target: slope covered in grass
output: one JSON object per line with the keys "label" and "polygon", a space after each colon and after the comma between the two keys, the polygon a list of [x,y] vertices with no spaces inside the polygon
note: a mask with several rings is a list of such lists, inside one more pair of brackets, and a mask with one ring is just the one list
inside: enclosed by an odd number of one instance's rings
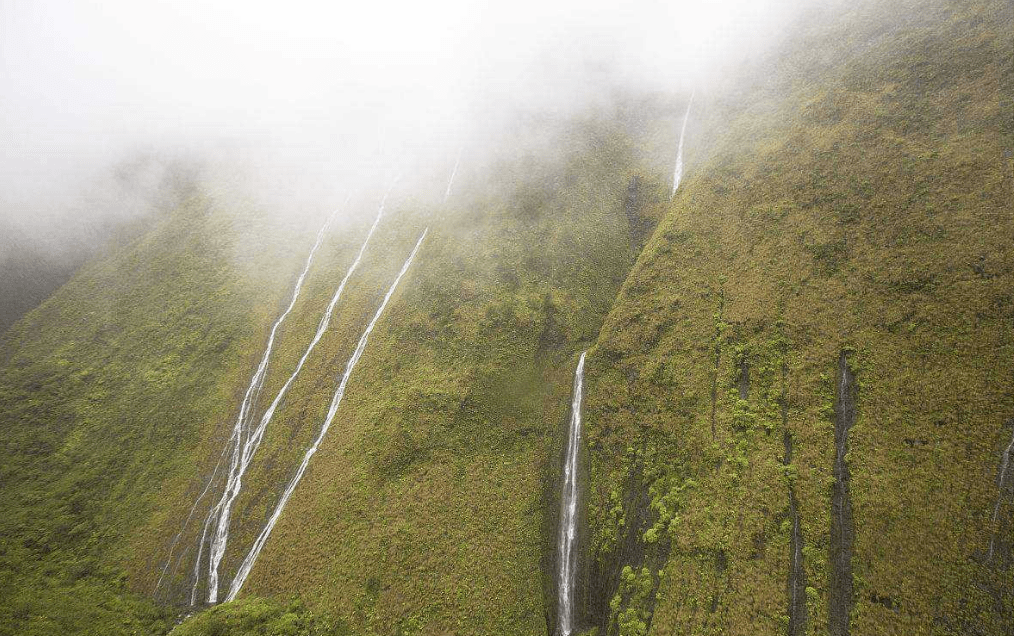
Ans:
{"label": "slope covered in grass", "polygon": [[[847,456],[854,531],[848,616],[852,634],[1007,633],[1013,626],[1009,554],[986,558],[994,530],[1009,545],[1010,525],[993,526],[999,457],[1011,438],[1012,393],[1012,210],[1008,105],[1010,10],[999,3],[914,2],[859,5],[834,25],[813,24],[809,36],[774,58],[770,79],[740,94],[741,105],[701,100],[714,144],[706,160],[696,165],[630,275],[588,361],[587,415],[592,480],[589,562],[607,582],[591,580],[587,619],[612,633],[752,634],[756,633],[842,633],[831,609],[836,545],[831,536],[831,496],[842,351],[858,381],[857,422],[850,431]],[[789,616],[792,497],[798,501],[806,600]]]}
{"label": "slope covered in grass", "polygon": [[[255,339],[255,321],[273,311],[274,300],[256,295],[257,287],[272,284],[273,271],[253,276],[241,266],[246,255],[236,242],[235,218],[218,210],[206,197],[190,199],[148,235],[110,257],[85,267],[68,285],[3,336],[0,392],[3,439],[1,468],[3,584],[0,625],[17,633],[70,633],[110,622],[127,631],[155,631],[163,612],[142,601],[122,600],[126,564],[132,560],[123,540],[160,504],[159,488],[166,475],[190,468],[177,452],[204,427],[229,415],[234,384],[246,373],[244,350]],[[264,244],[253,247],[282,263],[286,257]]]}
{"label": "slope covered in grass", "polygon": [[[916,1],[845,6],[807,19],[800,32],[748,73],[698,92],[689,122],[684,184],[669,202],[669,166],[686,103],[633,99],[559,125],[527,121],[541,146],[462,175],[448,203],[396,192],[321,341],[276,414],[236,501],[221,580],[227,586],[320,426],[348,357],[423,228],[430,233],[372,335],[330,432],[284,511],[238,599],[182,622],[178,634],[545,634],[555,625],[554,552],[560,463],[576,355],[590,348],[586,373],[581,625],[600,634],[839,634],[895,634],[1004,633],[1012,630],[1012,497],[997,485],[998,462],[1014,431],[1012,221],[1011,10],[1001,2]],[[0,634],[166,633],[188,609],[199,525],[215,493],[183,524],[222,452],[273,322],[284,307],[317,228],[251,210],[224,194],[197,193],[149,234],[83,270],[0,340]],[[325,239],[299,300],[280,332],[260,403],[263,409],[294,368],[367,231],[380,196],[363,196]],[[850,477],[844,539],[831,529],[836,437]],[[155,585],[182,526],[163,586]]]}
{"label": "slope covered in grass", "polygon": [[[226,587],[316,433],[351,350],[422,229],[429,225],[430,235],[376,328],[332,429],[257,563],[245,591],[286,600],[298,594],[313,611],[355,631],[405,629],[512,633],[544,631],[542,475],[548,470],[569,381],[569,359],[579,343],[592,341],[635,255],[632,222],[622,203],[637,152],[627,120],[595,115],[560,126],[543,124],[558,152],[508,158],[460,186],[447,207],[408,199],[392,200],[322,339],[273,420],[236,503],[222,575]],[[176,546],[164,584],[154,591],[174,538],[219,458],[270,327],[287,300],[315,228],[289,226],[220,195],[196,195],[149,235],[107,259],[94,263],[4,336],[4,457],[4,575],[3,625],[21,633],[79,632],[87,628],[126,633],[164,632],[189,600],[197,534],[212,495],[204,500]],[[274,396],[307,346],[323,310],[361,243],[378,199],[357,203],[355,218],[329,233],[311,268],[304,290],[278,336],[259,408]],[[200,598],[206,597],[206,572],[201,568]]]}

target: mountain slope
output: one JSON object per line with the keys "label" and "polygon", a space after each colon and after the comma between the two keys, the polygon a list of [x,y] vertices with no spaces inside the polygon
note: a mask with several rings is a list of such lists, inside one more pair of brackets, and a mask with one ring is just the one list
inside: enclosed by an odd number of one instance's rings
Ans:
{"label": "mountain slope", "polygon": [[[671,159],[687,102],[633,97],[561,123],[532,118],[523,136],[542,140],[489,165],[463,169],[448,202],[396,190],[331,323],[267,430],[236,502],[222,573],[224,592],[320,426],[355,344],[424,227],[430,232],[373,333],[332,426],[236,600],[202,612],[175,628],[177,634],[545,634],[555,628],[555,546],[560,474],[574,365],[586,348],[579,625],[598,634],[1000,634],[1012,631],[1013,483],[996,479],[1014,431],[1012,259],[1012,14],[1010,3],[916,0],[839,7],[807,18],[796,35],[745,73],[698,92],[690,114],[683,185],[669,201]],[[0,634],[167,633],[189,606],[200,524],[221,483],[185,523],[221,455],[271,327],[285,306],[318,227],[279,218],[220,191],[200,187],[148,235],[87,267],[2,337],[0,364]],[[353,201],[316,254],[299,299],[280,331],[260,401],[262,410],[293,370],[375,215],[379,194]],[[196,587],[207,598],[205,566]]]}
{"label": "mountain slope", "polygon": [[[278,491],[322,421],[334,384],[370,314],[425,222],[431,232],[369,343],[333,427],[257,562],[244,593],[280,596],[302,590],[316,590],[305,601],[356,628],[386,631],[415,624],[462,633],[541,632],[545,627],[540,568],[542,558],[540,484],[558,417],[564,416],[572,343],[593,338],[634,255],[620,197],[629,159],[625,138],[615,125],[588,120],[564,131],[559,141],[566,159],[497,166],[498,179],[473,192],[463,184],[457,209],[440,218],[396,204],[378,230],[378,244],[368,250],[362,272],[335,313],[335,334],[329,334],[293,389],[269,434],[237,507],[235,535],[224,562],[227,573],[233,571],[275,502]],[[330,293],[309,280],[300,329],[307,335]],[[282,340],[277,356],[278,368],[290,368],[308,338]],[[183,505],[162,532],[178,528]],[[345,269],[322,260],[320,270],[338,273]],[[265,386],[265,395],[272,395],[282,376]],[[136,573],[141,581],[151,581],[148,568]],[[155,554],[163,552],[167,538],[153,546]],[[192,497],[201,483],[184,485]]]}
{"label": "mountain slope", "polygon": [[[1014,626],[1010,553],[987,555],[994,532],[1009,546],[1011,524],[993,525],[998,465],[1012,434],[1012,232],[1010,151],[1009,112],[1001,109],[1004,82],[1009,82],[1011,12],[997,3],[922,3],[903,6],[861,5],[842,24],[811,30],[813,36],[777,58],[780,72],[735,114],[722,111],[722,133],[709,160],[696,165],[625,284],[588,361],[587,415],[592,480],[590,570],[611,581],[590,581],[587,617],[613,633],[711,633],[1008,633]],[[841,451],[849,473],[851,520],[837,536],[832,511],[836,441],[842,442],[841,418],[850,407],[858,414]],[[799,514],[804,600],[790,608],[794,515]],[[854,57],[837,58],[842,42],[856,47]],[[632,565],[624,584],[617,569]]]}
{"label": "mountain slope", "polygon": [[[494,165],[497,178],[460,186],[449,210],[409,201],[391,202],[359,269],[350,282],[327,332],[281,406],[238,497],[222,574],[227,585],[319,426],[340,373],[369,317],[425,224],[431,234],[373,335],[334,425],[254,569],[244,592],[284,597],[297,592],[314,611],[358,631],[428,625],[430,629],[539,633],[544,630],[541,477],[548,469],[556,420],[543,417],[546,410],[563,416],[573,343],[593,340],[635,253],[622,196],[631,168],[630,136],[622,124],[594,117],[564,125],[543,124],[561,151],[559,159],[524,156]],[[189,601],[197,537],[206,507],[185,528],[183,522],[220,456],[250,373],[304,257],[312,232],[241,207],[220,194],[196,196],[154,232],[112,258],[90,266],[4,337],[5,506],[20,513],[4,520],[5,625],[19,633],[76,632],[90,626],[121,634],[164,631]],[[307,345],[324,308],[365,234],[365,226],[346,223],[327,237],[311,268],[304,291],[280,333],[260,402],[275,394]],[[155,588],[177,531],[184,529],[163,587]],[[113,598],[130,605],[82,613],[81,606],[107,607]],[[36,599],[32,593],[43,584],[54,587],[51,598]],[[377,201],[352,205],[370,214]]]}
{"label": "mountain slope", "polygon": [[[192,199],[147,236],[108,259],[87,266],[68,284],[4,335],[1,401],[4,433],[2,471],[4,516],[2,526],[5,589],[1,625],[18,633],[51,633],[120,618],[116,600],[123,585],[123,537],[158,506],[160,482],[167,473],[188,468],[175,451],[205,423],[226,416],[231,407],[231,385],[247,372],[242,350],[254,335],[253,320],[272,308],[256,301],[256,286],[272,276],[254,277],[237,265],[232,219],[215,212],[207,199]],[[162,614],[151,607],[142,616]],[[51,589],[52,598],[39,593]]]}

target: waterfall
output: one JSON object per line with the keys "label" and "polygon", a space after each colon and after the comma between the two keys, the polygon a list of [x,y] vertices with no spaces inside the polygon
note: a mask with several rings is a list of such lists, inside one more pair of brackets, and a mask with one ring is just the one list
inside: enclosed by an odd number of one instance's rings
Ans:
{"label": "waterfall", "polygon": [[236,467],[242,438],[249,425],[250,415],[262,388],[267,372],[268,364],[278,329],[294,307],[313,259],[336,215],[337,209],[327,219],[318,232],[303,268],[295,284],[289,304],[273,325],[260,362],[252,377],[241,404],[240,412],[229,440],[204,489],[192,506],[180,530],[174,538],[165,564],[162,569],[155,589],[157,593],[171,561],[173,553],[196,509],[215,481],[222,463],[231,448],[230,471]]}
{"label": "waterfall", "polygon": [[241,491],[243,477],[248,468],[274,413],[312,351],[327,329],[335,307],[349,279],[358,267],[367,246],[383,214],[389,192],[383,197],[374,221],[355,259],[347,271],[329,305],[308,348],[299,361],[295,369],[262,416],[257,426],[242,445],[242,452],[237,463],[233,463],[225,491],[218,505],[212,510],[218,514],[215,533],[212,538],[209,566],[209,603],[217,603],[218,591],[218,569],[227,547],[232,506]]}
{"label": "waterfall", "polygon": [[557,636],[568,636],[573,632],[574,610],[574,598],[576,591],[577,554],[576,547],[578,515],[577,516],[579,491],[577,482],[578,458],[580,446],[581,406],[583,387],[583,375],[586,351],[580,357],[575,373],[571,409],[571,415],[566,452],[561,499],[561,515],[558,542],[558,623]]}
{"label": "waterfall", "polygon": [[1010,443],[1002,454],[998,475],[998,493],[997,500],[992,517],[993,530],[988,551],[987,562],[992,561],[995,548],[996,535],[997,533],[996,528],[1003,499],[1004,488],[1006,484],[1012,451],[1014,451],[1014,438],[1013,436]]}
{"label": "waterfall", "polygon": [[262,416],[261,422],[251,439],[250,447],[244,449],[244,459],[249,463],[263,436],[264,431],[287,392],[303,367],[308,358],[327,330],[337,304],[349,280],[358,267],[364,254],[365,250],[377,227],[384,211],[387,197],[385,194],[376,217],[356,257],[344,276],[331,299],[319,323],[313,338],[291,374]]}
{"label": "waterfall", "polygon": [[685,134],[691,106],[694,98],[693,92],[688,103],[681,129],[675,166],[673,180],[673,184],[670,199],[673,198],[680,184],[683,173],[683,150]]}
{"label": "waterfall", "polygon": [[[210,490],[213,484],[231,443],[233,438],[230,438],[213,470],[211,475],[205,487],[193,504],[186,517],[179,531],[175,536],[170,546],[166,561],[160,573],[153,592],[156,596],[164,578],[168,571],[169,566],[172,560],[172,556],[185,530],[192,518],[198,506]],[[180,563],[178,559],[176,567],[173,568],[173,576]]]}
{"label": "waterfall", "polygon": [[445,204],[451,194],[453,182],[455,178],[460,163],[461,155],[461,150],[459,149],[456,160],[449,179],[445,192],[443,200]]}
{"label": "waterfall", "polygon": [[364,352],[369,337],[401,280],[411,265],[420,247],[428,232],[428,227],[419,238],[415,246],[387,292],[380,306],[358,342],[357,346],[348,362],[319,433],[312,445],[306,452],[295,474],[287,485],[269,520],[258,536],[239,569],[230,587],[226,600],[231,601],[239,593],[255,562],[272,531],[285,506],[305,473],[311,459],[318,449],[332,423],[338,408],[343,398],[348,382],[355,367]]}

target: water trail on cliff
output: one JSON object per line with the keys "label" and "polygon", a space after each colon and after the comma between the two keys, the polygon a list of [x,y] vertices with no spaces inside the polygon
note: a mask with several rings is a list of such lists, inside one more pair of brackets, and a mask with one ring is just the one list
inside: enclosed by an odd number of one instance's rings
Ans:
{"label": "water trail on cliff", "polygon": [[998,494],[996,503],[992,517],[992,524],[994,529],[991,538],[987,558],[987,562],[992,561],[994,555],[996,538],[996,528],[1003,499],[1004,488],[1007,482],[1011,455],[1014,450],[1014,437],[1012,437],[1011,442],[1002,454],[998,477]]}
{"label": "water trail on cliff", "polygon": [[578,517],[577,512],[579,490],[577,482],[578,474],[578,458],[580,446],[581,409],[585,353],[581,354],[575,373],[571,409],[571,414],[566,451],[561,499],[561,516],[558,541],[558,636],[568,636],[572,633],[574,616],[574,598],[576,590],[577,553],[576,546]]}
{"label": "water trail on cliff", "polygon": [[[218,461],[213,469],[212,473],[203,490],[194,502],[178,532],[171,543],[169,552],[154,589],[154,595],[157,595],[172,560],[173,554],[185,530],[189,524],[197,508],[200,503],[208,493],[213,485],[232,442],[232,437],[223,449],[223,451]],[[179,566],[179,562],[173,570],[174,573]]]}
{"label": "water trail on cliff", "polygon": [[316,452],[332,423],[338,408],[343,398],[348,382],[355,367],[364,352],[369,337],[401,280],[410,267],[428,232],[428,227],[419,238],[412,251],[387,292],[380,306],[358,342],[357,346],[349,360],[338,387],[334,395],[324,422],[314,442],[306,452],[295,474],[287,485],[271,516],[254,543],[239,569],[230,587],[226,600],[231,601],[238,594],[246,580],[259,554],[264,546],[284,508],[304,474],[312,457]]}
{"label": "water trail on cliff", "polygon": [[[240,412],[221,458],[214,468],[206,486],[192,506],[180,530],[175,537],[171,545],[169,555],[156,586],[156,592],[170,561],[172,554],[196,509],[215,481],[225,456],[229,455],[230,474],[227,481],[226,494],[228,494],[233,472],[238,467],[243,438],[249,427],[249,421],[266,376],[269,361],[279,327],[291,312],[298,298],[312,261],[335,217],[339,210],[335,210],[327,219],[316,235],[315,240],[300,274],[297,279],[288,305],[272,326],[264,352],[241,402]],[[215,506],[209,514],[209,519],[220,506]],[[198,563],[202,552],[199,548]]]}
{"label": "water trail on cliff", "polygon": [[690,100],[688,103],[681,129],[674,172],[673,183],[670,199],[673,198],[680,184],[682,178],[684,165],[683,158],[683,151],[685,134],[691,107],[695,93],[692,93]]}
{"label": "water trail on cliff", "polygon": [[293,371],[242,446],[238,464],[234,464],[223,496],[216,508],[218,516],[215,533],[212,538],[209,565],[209,603],[217,603],[218,589],[218,570],[227,547],[232,506],[241,491],[243,478],[263,438],[265,432],[276,410],[309,356],[327,329],[336,305],[348,281],[359,266],[366,248],[382,217],[390,190],[383,197],[374,221],[355,259],[347,271],[323,316],[314,337]]}
{"label": "water trail on cliff", "polygon": [[445,192],[443,200],[446,203],[451,193],[454,180],[459,167],[461,156],[461,150],[459,149],[456,160],[449,179]]}
{"label": "water trail on cliff", "polygon": [[834,408],[835,412],[835,459],[832,472],[834,479],[831,496],[832,516],[831,521],[830,552],[831,578],[829,594],[829,636],[847,636],[850,632],[850,615],[852,610],[854,586],[852,563],[852,556],[854,537],[854,525],[850,489],[850,470],[846,458],[849,448],[849,432],[856,422],[856,379],[850,367],[847,352],[842,351],[839,357],[839,377]]}

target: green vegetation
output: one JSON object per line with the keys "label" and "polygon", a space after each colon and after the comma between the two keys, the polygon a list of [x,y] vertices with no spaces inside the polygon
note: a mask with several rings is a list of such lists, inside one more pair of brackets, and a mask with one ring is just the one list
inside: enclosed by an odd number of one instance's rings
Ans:
{"label": "green vegetation", "polygon": [[[270,279],[240,273],[242,259],[231,217],[219,213],[207,199],[195,197],[148,235],[107,260],[86,267],[60,292],[6,333],[1,354],[5,363],[0,374],[0,416],[3,426],[0,503],[5,513],[0,523],[0,631],[21,634],[73,633],[107,624],[114,633],[152,633],[164,627],[172,614],[131,593],[127,569],[136,557],[127,550],[129,534],[158,509],[165,475],[193,471],[180,449],[194,448],[198,430],[229,418],[233,388],[247,371],[244,349],[254,337],[253,320],[266,319],[273,307],[255,301],[257,285]],[[274,256],[270,245],[252,245]]]}
{"label": "green vegetation", "polygon": [[[796,37],[724,89],[698,95],[687,144],[688,174],[671,204],[665,179],[682,104],[631,102],[537,131],[558,153],[522,152],[457,187],[449,207],[405,199],[391,205],[325,336],[275,417],[238,498],[222,574],[229,581],[320,424],[351,349],[423,227],[431,233],[369,342],[331,431],[277,525],[238,601],[199,613],[182,623],[199,523],[189,523],[158,604],[152,595],[169,546],[219,457],[247,381],[317,228],[295,229],[224,194],[197,193],[144,237],[89,265],[0,339],[0,634],[545,634],[555,615],[554,558],[559,464],[576,353],[589,348],[585,389],[585,513],[582,628],[593,634],[783,634],[787,629],[791,488],[801,522],[808,634],[827,634],[834,378],[839,352],[848,348],[861,390],[849,455],[855,523],[853,634],[1006,633],[1014,626],[1012,557],[986,562],[990,537],[1014,524],[992,524],[997,464],[1014,412],[1014,222],[1011,210],[1014,134],[1011,113],[1011,18],[996,1],[863,3],[809,18]],[[263,395],[272,397],[304,351],[327,303],[362,240],[375,201],[362,201],[323,246],[276,347]]]}
{"label": "green vegetation", "polygon": [[[679,450],[657,456],[655,469],[696,484],[681,493],[679,520],[652,617],[658,633],[729,634],[784,633],[790,532],[786,479],[797,488],[802,525],[810,634],[827,633],[829,493],[834,446],[831,410],[837,354],[852,348],[860,382],[859,422],[851,434],[850,462],[856,525],[854,634],[952,633],[974,628],[994,635],[1011,630],[1010,573],[985,564],[999,453],[1014,400],[1009,381],[1011,367],[1011,175],[996,158],[1002,156],[997,79],[1007,70],[996,53],[1012,24],[992,3],[919,2],[911,6],[859,5],[837,26],[812,26],[813,37],[776,54],[780,72],[740,96],[747,108],[712,102],[699,107],[709,126],[696,137],[715,139],[707,160],[696,165],[626,281],[588,362],[587,415],[594,479],[592,509],[595,536],[608,536],[623,518],[607,513],[613,501],[635,498],[619,478],[624,448],[633,440]],[[782,466],[781,396],[783,363],[788,427],[795,444],[792,466]],[[635,561],[638,546],[625,547]]]}
{"label": "green vegetation", "polygon": [[[560,159],[525,157],[495,166],[500,179],[461,189],[456,208],[437,215],[410,201],[393,204],[339,306],[330,329],[280,409],[238,499],[223,574],[230,579],[320,423],[351,348],[424,225],[431,225],[430,237],[373,336],[332,431],[272,536],[244,591],[274,597],[298,594],[313,612],[323,612],[356,633],[411,633],[413,625],[460,633],[539,633],[546,630],[540,564],[543,555],[541,475],[555,465],[556,419],[566,408],[573,350],[594,338],[634,257],[622,196],[634,156],[624,129],[598,116],[545,132],[557,140]],[[4,508],[17,512],[4,520],[4,620],[20,634],[50,632],[43,615],[65,632],[153,633],[166,631],[180,610],[157,607],[150,601],[169,546],[220,454],[250,373],[312,237],[312,229],[295,233],[255,211],[231,209],[198,195],[146,238],[108,260],[93,264],[6,335],[4,378]],[[264,394],[273,396],[302,352],[366,229],[358,224],[333,233],[320,251],[295,310],[280,334]],[[201,510],[187,528],[159,598],[181,605],[187,597]],[[264,606],[250,604],[216,612],[199,624],[216,631],[278,618]],[[94,611],[85,615],[69,597],[76,594]],[[55,588],[49,599],[34,593],[45,584]],[[248,227],[234,224],[241,214],[255,217]]]}
{"label": "green vegetation", "polygon": [[227,635],[272,636],[354,636],[345,623],[314,614],[306,609],[298,599],[285,606],[262,599],[242,599],[235,602],[217,606],[199,614],[182,624],[171,632],[172,636],[223,636]]}

